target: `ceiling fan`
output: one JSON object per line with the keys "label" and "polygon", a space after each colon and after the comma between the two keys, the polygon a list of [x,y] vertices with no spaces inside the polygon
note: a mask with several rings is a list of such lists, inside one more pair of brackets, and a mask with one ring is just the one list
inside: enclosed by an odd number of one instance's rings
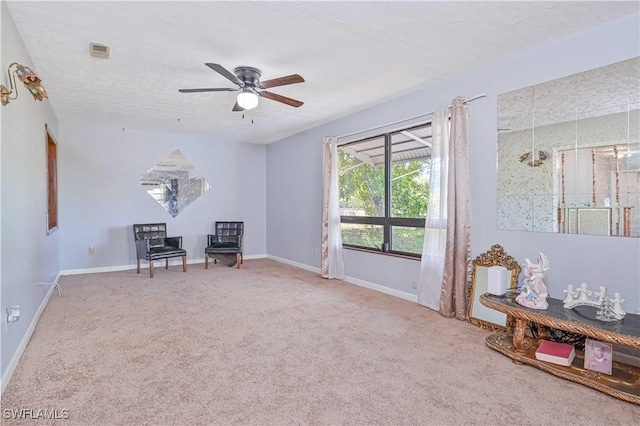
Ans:
{"label": "ceiling fan", "polygon": [[229,91],[242,91],[238,94],[237,99],[232,111],[242,111],[252,109],[257,106],[259,97],[263,97],[295,107],[303,106],[303,102],[264,90],[265,89],[292,84],[301,83],[305,81],[300,75],[296,74],[260,82],[261,72],[259,69],[246,66],[242,66],[235,68],[233,74],[220,64],[210,63],[205,63],[205,65],[217,72],[238,86],[237,88],[212,88],[178,89],[182,93],[206,92]]}

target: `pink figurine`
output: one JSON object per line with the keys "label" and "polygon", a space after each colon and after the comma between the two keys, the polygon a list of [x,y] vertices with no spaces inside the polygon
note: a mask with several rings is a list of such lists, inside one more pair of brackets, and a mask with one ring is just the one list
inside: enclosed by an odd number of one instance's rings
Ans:
{"label": "pink figurine", "polygon": [[543,310],[548,308],[548,303],[546,300],[548,296],[547,288],[543,280],[546,272],[549,268],[547,258],[543,253],[539,253],[539,259],[537,264],[532,264],[528,258],[525,259],[525,265],[524,272],[527,277],[524,281],[520,294],[515,298],[516,302],[526,307]]}

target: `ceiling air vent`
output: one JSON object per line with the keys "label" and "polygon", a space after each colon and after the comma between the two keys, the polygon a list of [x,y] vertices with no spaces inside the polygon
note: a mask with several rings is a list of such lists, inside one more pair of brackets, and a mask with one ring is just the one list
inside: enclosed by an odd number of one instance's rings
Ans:
{"label": "ceiling air vent", "polygon": [[94,57],[108,59],[109,57],[110,47],[102,44],[94,43],[90,43],[90,55]]}

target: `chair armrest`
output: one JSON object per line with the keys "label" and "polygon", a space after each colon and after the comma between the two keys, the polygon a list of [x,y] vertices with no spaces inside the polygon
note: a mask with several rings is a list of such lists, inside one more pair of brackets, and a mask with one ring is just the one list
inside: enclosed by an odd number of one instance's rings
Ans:
{"label": "chair armrest", "polygon": [[165,245],[173,247],[182,248],[182,236],[178,236],[176,237],[169,237],[165,238]]}
{"label": "chair armrest", "polygon": [[242,247],[243,237],[242,235],[238,235],[237,237],[237,241],[239,249],[242,251]]}
{"label": "chair armrest", "polygon": [[139,259],[146,259],[149,252],[149,241],[147,240],[139,240],[135,241],[136,245],[136,250],[138,260]]}

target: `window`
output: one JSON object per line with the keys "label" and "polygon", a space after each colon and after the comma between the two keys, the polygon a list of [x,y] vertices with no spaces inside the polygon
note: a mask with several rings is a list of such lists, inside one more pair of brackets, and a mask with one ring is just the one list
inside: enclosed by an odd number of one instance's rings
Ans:
{"label": "window", "polygon": [[339,174],[341,226],[343,245],[378,251],[421,256],[424,237],[424,226],[428,200],[431,145],[431,125],[427,124],[399,131],[387,133],[345,144],[339,146]]}
{"label": "window", "polygon": [[47,194],[48,198],[47,207],[47,234],[50,234],[57,229],[58,225],[57,192],[57,146],[55,141],[49,132],[48,126],[47,128],[45,124],[47,138],[46,136],[47,172]]}

